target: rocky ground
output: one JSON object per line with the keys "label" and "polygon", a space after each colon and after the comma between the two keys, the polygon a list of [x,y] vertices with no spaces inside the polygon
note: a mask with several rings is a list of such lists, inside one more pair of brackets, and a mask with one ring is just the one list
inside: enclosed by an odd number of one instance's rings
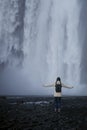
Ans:
{"label": "rocky ground", "polygon": [[55,113],[54,110],[54,101],[53,97],[27,97],[23,96],[25,97],[0,97],[0,130],[5,130],[3,129],[12,130],[87,130],[87,97],[63,97],[62,100],[62,106],[61,113]]}

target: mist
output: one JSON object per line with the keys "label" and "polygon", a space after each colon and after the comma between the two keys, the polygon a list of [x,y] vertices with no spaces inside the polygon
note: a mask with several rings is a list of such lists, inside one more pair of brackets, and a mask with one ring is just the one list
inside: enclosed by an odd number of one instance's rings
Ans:
{"label": "mist", "polygon": [[0,0],[0,95],[53,95],[54,88],[47,88],[42,86],[45,84],[53,84],[58,76],[60,77],[63,83],[70,86],[74,86],[74,88],[70,90],[63,88],[63,95],[87,95],[86,89],[87,81],[87,76],[86,72],[87,72],[87,46],[86,42],[87,40],[87,13],[86,15],[87,10],[86,5],[87,7],[87,0],[72,0],[74,1],[66,0],[20,0]]}

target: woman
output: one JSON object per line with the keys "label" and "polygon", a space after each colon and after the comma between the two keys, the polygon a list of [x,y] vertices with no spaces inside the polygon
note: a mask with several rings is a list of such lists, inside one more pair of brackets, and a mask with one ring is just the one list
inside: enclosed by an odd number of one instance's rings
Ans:
{"label": "woman", "polygon": [[62,87],[68,88],[72,88],[74,87],[67,86],[62,83],[60,77],[57,77],[55,84],[47,85],[43,85],[46,87],[53,87],[51,86],[55,87],[54,94],[54,98],[55,108],[55,112],[58,112],[56,111],[60,112],[61,108],[61,97]]}

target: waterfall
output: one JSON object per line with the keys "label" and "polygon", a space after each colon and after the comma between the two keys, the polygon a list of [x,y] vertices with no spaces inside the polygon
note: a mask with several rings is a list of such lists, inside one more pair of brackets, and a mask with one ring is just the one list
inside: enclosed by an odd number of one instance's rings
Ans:
{"label": "waterfall", "polygon": [[[26,82],[26,86],[22,87],[23,92],[25,89],[25,94],[32,93],[45,93],[47,94],[53,91],[51,90],[46,90],[41,86],[45,83],[51,83],[55,82],[56,78],[56,77],[60,76],[64,83],[71,85],[76,85],[77,86],[80,84],[82,67],[81,69],[82,55],[82,43],[80,40],[80,34],[81,28],[80,24],[81,12],[81,7],[82,3],[80,1],[76,0],[71,1],[69,0],[20,0],[0,0],[0,18],[1,16],[0,23],[0,70],[6,71],[5,74],[10,72],[6,70],[11,70],[11,76],[15,74],[14,73],[13,69],[18,72],[17,73],[16,75],[18,79],[18,75],[22,75],[22,81]],[[67,93],[67,89],[63,92]]]}
{"label": "waterfall", "polygon": [[23,65],[27,67],[28,73],[30,73],[29,77],[31,77],[31,75],[35,82],[35,78],[39,83],[39,79],[46,82],[51,82],[55,81],[56,77],[59,76],[65,81],[70,84],[75,83],[73,82],[79,83],[80,79],[80,64],[81,56],[79,44],[78,28],[79,22],[80,9],[78,3],[79,2],[75,0],[71,2],[68,0],[65,1],[63,0],[61,2],[58,0],[50,0],[46,1],[38,0],[37,1],[33,0],[32,1],[26,0],[25,22],[24,33],[24,51],[26,55],[25,64]]}

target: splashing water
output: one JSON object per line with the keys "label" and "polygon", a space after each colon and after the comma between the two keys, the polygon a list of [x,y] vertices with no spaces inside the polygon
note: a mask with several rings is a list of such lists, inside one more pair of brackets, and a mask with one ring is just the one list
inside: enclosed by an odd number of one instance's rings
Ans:
{"label": "splashing water", "polygon": [[[27,1],[21,0],[8,0],[0,0],[0,18],[1,16],[0,23],[0,66],[1,70],[6,68],[5,75],[7,72],[7,70],[11,70],[12,72],[11,76],[14,75],[12,70],[14,68],[17,72],[15,77],[19,78],[20,77],[22,81],[20,81],[22,86],[22,89],[20,93],[20,87],[17,93],[24,94],[22,93],[27,94],[32,93],[37,94],[43,93],[47,94],[51,92],[53,90],[49,90],[42,88],[42,84],[55,82],[57,76],[60,76],[65,83],[72,85],[78,85],[80,82],[81,53],[82,51],[79,38],[79,22],[80,18],[81,6],[77,0],[69,1],[71,0],[25,0]],[[22,84],[23,79],[24,80],[26,84]],[[64,92],[67,93],[67,90]],[[16,94],[16,90],[15,88],[15,92]]]}

